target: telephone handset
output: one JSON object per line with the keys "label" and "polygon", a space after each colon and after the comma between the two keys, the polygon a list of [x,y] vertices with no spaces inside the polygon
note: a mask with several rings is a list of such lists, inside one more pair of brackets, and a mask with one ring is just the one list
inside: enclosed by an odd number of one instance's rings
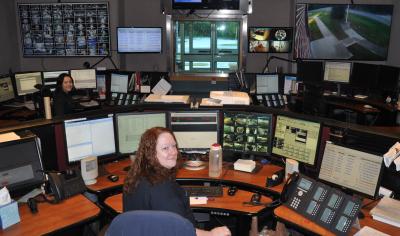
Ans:
{"label": "telephone handset", "polygon": [[288,200],[288,195],[292,192],[294,188],[296,183],[297,183],[299,176],[298,172],[293,172],[287,180],[284,185],[282,191],[280,199],[282,204]]}
{"label": "telephone handset", "polygon": [[72,196],[82,193],[86,191],[86,185],[85,185],[79,170],[69,170],[65,173],[55,173],[53,172],[48,174],[50,187],[51,190],[54,195],[54,198],[56,203],[61,201]]}
{"label": "telephone handset", "polygon": [[300,214],[333,232],[337,235],[346,235],[353,223],[360,209],[361,203],[361,199],[348,195],[338,190],[303,175],[299,175],[295,171],[296,175],[293,179],[289,179],[282,192],[282,200],[286,206],[293,209]]}

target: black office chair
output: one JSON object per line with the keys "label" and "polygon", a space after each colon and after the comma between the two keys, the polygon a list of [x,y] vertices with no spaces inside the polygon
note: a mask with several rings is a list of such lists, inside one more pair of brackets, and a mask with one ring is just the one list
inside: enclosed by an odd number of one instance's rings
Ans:
{"label": "black office chair", "polygon": [[142,235],[151,236],[195,236],[196,234],[194,226],[190,221],[175,213],[163,211],[143,210],[138,210],[136,211],[131,211],[123,213],[114,218],[109,227],[106,233],[106,236],[144,236]]}

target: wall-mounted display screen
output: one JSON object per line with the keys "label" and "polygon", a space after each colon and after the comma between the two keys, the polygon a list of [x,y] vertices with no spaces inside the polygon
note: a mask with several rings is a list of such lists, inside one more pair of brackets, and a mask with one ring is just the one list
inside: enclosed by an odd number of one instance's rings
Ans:
{"label": "wall-mounted display screen", "polygon": [[248,49],[249,53],[290,53],[292,49],[293,29],[286,27],[249,27],[248,33],[249,41],[249,45]]}
{"label": "wall-mounted display screen", "polygon": [[109,22],[108,3],[47,3],[45,4],[18,4],[22,46],[23,53],[24,57],[53,56],[105,56],[110,54],[110,38],[109,34],[110,30]]}
{"label": "wall-mounted display screen", "polygon": [[386,60],[389,45],[393,10],[393,5],[340,4],[302,4],[296,4],[296,17],[295,21],[296,29],[296,41],[294,45],[294,57],[305,59],[337,59],[360,60],[368,60],[379,61]]}
{"label": "wall-mounted display screen", "polygon": [[117,27],[117,47],[118,53],[162,53],[162,28],[158,27],[151,27],[147,28],[141,27]]}

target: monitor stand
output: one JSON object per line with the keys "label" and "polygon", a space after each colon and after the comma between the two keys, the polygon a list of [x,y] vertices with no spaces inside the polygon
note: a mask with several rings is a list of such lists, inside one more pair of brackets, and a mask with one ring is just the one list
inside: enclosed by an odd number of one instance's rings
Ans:
{"label": "monitor stand", "polygon": [[341,84],[337,83],[339,84],[335,84],[337,85],[337,96],[341,96]]}

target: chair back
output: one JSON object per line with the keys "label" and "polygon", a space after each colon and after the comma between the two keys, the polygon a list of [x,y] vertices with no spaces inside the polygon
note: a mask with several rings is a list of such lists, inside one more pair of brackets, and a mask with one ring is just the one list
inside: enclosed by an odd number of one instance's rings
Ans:
{"label": "chair back", "polygon": [[113,219],[106,233],[106,236],[169,236],[194,236],[196,235],[194,226],[190,221],[175,213],[163,211],[143,210],[139,210],[135,211],[131,211],[120,214]]}

